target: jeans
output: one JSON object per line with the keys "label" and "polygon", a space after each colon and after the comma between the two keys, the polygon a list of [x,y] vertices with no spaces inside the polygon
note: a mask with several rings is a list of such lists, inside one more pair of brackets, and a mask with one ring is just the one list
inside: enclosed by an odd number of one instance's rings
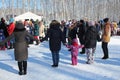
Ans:
{"label": "jeans", "polygon": [[59,63],[59,51],[52,51],[52,55],[53,65],[58,65]]}

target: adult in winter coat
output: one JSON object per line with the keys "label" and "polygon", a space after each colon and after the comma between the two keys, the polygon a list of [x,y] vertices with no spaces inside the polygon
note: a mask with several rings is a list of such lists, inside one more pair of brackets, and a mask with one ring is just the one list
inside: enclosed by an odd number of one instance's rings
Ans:
{"label": "adult in winter coat", "polygon": [[48,40],[49,37],[49,44],[50,50],[52,54],[53,63],[52,67],[58,67],[59,61],[59,52],[61,48],[61,41],[62,41],[64,45],[66,42],[63,34],[60,28],[60,23],[58,21],[54,20],[50,23],[50,27],[46,35],[41,41],[41,42],[45,40]]}
{"label": "adult in winter coat", "polygon": [[96,47],[97,41],[97,37],[98,33],[97,35],[97,30],[96,30],[94,21],[90,21],[89,24],[89,26],[85,34],[85,45],[87,57],[87,62],[85,63],[90,64],[94,62],[94,58],[93,58]]}
{"label": "adult in winter coat", "polygon": [[[5,22],[4,18],[1,18],[0,26],[0,30],[1,28],[3,30],[3,34],[5,37],[5,39],[8,35],[9,36],[7,29],[7,24]],[[6,44],[5,42],[5,47],[8,48],[7,42]]]}
{"label": "adult in winter coat", "polygon": [[45,32],[45,27],[42,21],[40,21],[39,24],[39,36],[41,40],[44,36],[45,38],[45,34],[44,30]]}
{"label": "adult in winter coat", "polygon": [[[87,29],[87,26],[86,28],[84,20],[80,20],[79,24],[77,25],[78,29],[78,35],[79,41],[81,45],[84,45],[85,41],[85,33]],[[80,53],[80,54],[84,54],[85,52],[85,47],[83,47],[81,52]]]}
{"label": "adult in winter coat", "polygon": [[5,36],[5,38],[9,35],[7,31],[7,24],[5,22],[4,18],[1,18],[0,27],[0,29],[3,29],[3,32]]}
{"label": "adult in winter coat", "polygon": [[[34,24],[34,38],[38,40],[39,40],[39,27],[38,22],[37,20]],[[40,42],[36,41],[36,45],[38,45],[38,43]]]}
{"label": "adult in winter coat", "polygon": [[111,33],[111,29],[110,25],[109,18],[105,18],[103,21],[105,22],[102,34],[102,47],[104,55],[102,58],[102,59],[106,59],[109,58],[108,51],[108,42],[110,42]]}
{"label": "adult in winter coat", "polygon": [[23,24],[21,23],[23,22],[19,22],[17,23],[16,23],[14,32],[8,37],[4,40],[5,41],[0,42],[0,45],[5,45],[3,44],[14,37],[15,41],[15,45],[14,52],[15,60],[18,61],[19,73],[19,75],[25,75],[27,72],[27,66],[28,52],[27,44],[26,37],[29,37],[33,39],[35,38],[27,32]]}

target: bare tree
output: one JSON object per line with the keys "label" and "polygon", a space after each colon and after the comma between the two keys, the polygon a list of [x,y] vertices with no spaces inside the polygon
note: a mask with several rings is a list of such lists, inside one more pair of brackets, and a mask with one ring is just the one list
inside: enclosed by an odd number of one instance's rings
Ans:
{"label": "bare tree", "polygon": [[43,15],[45,20],[48,21],[52,21],[50,20],[56,19],[60,21],[61,20],[77,19],[78,20],[83,18],[86,17],[89,19],[96,20],[102,19],[106,17],[108,17],[112,20],[114,20],[118,21],[120,18],[120,0],[0,0],[1,4],[2,2],[0,9],[0,17],[5,17],[7,15],[19,15],[28,11],[34,12],[34,13]]}

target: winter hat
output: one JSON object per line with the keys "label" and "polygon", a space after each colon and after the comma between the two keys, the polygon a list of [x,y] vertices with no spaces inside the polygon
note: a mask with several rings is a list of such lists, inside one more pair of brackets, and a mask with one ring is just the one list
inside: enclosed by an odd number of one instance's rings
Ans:
{"label": "winter hat", "polygon": [[73,38],[72,45],[74,46],[78,46],[78,41],[76,37],[74,40]]}
{"label": "winter hat", "polygon": [[56,20],[52,20],[52,22],[50,24],[50,28],[59,28],[60,27],[60,23]]}
{"label": "winter hat", "polygon": [[109,21],[109,18],[104,18],[103,20],[105,23]]}
{"label": "winter hat", "polygon": [[84,23],[84,19],[83,21],[81,18],[80,23]]}
{"label": "winter hat", "polygon": [[16,23],[15,28],[18,29],[24,29],[25,28],[22,22],[21,23],[20,21]]}
{"label": "winter hat", "polygon": [[14,19],[12,18],[10,18],[9,23],[13,23],[14,21]]}
{"label": "winter hat", "polygon": [[93,21],[91,21],[87,24],[89,24],[89,26],[95,26],[95,22]]}

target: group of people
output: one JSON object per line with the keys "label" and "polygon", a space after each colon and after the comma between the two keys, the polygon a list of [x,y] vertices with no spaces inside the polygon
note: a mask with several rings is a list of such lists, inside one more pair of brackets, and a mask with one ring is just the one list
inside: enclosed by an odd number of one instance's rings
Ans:
{"label": "group of people", "polygon": [[[61,27],[65,29],[62,29],[62,30],[65,35],[65,37],[69,40],[67,40],[69,45],[73,45],[72,44],[74,41],[74,39],[79,39],[80,44],[83,45],[85,46],[83,47],[82,45],[82,52],[81,50],[80,54],[85,54],[86,52],[87,56],[87,62],[85,63],[90,64],[92,64],[94,61],[94,55],[97,43],[97,41],[101,41],[102,43],[102,47],[104,55],[102,58],[103,59],[108,59],[109,57],[108,44],[110,41],[111,34],[112,32],[112,28],[113,28],[112,24],[109,19],[110,18],[104,18],[104,19],[97,22],[98,21],[90,21],[82,19],[80,21],[72,20],[68,21],[70,22],[66,22],[66,23],[62,21],[61,23],[64,23],[64,27]],[[73,49],[75,48],[73,48],[68,50],[71,51],[72,55],[75,51],[76,50],[71,50]],[[78,51],[76,51],[77,54],[78,56],[78,53],[77,53]],[[73,65],[75,64],[73,63],[72,63]]]}
{"label": "group of people", "polygon": [[[15,59],[18,63],[19,73],[19,75],[26,75],[27,73],[27,67],[28,51],[28,45],[30,41],[36,41],[36,45],[38,45],[40,41],[39,38],[42,37],[44,36],[42,35],[43,36],[39,36],[39,29],[42,25],[42,27],[44,27],[41,21],[40,23],[40,27],[38,25],[39,22],[37,20],[36,22],[32,20],[31,21],[32,28],[34,26],[33,32],[34,34],[31,33],[29,29],[33,29],[29,27],[31,26],[27,24],[26,19],[23,23],[23,21],[19,21],[15,22],[13,18],[11,18],[8,25],[6,24],[4,19],[2,18],[1,17],[0,30],[4,32],[2,32],[2,37],[5,37],[4,39],[2,38],[2,40],[0,42],[0,47],[4,47],[2,46],[8,47],[8,41],[10,44],[10,49],[11,47],[11,42],[13,46],[14,44],[14,53]],[[42,32],[41,34],[43,34]]]}
{"label": "group of people", "polygon": [[[82,48],[81,54],[87,54],[87,64],[92,64],[94,61],[94,54],[96,47],[97,41],[102,41],[102,47],[104,55],[102,59],[106,59],[109,58],[108,51],[108,44],[110,40],[111,32],[111,26],[109,20],[109,18],[105,18],[104,20],[103,18],[104,25],[101,21],[97,22],[93,21],[89,21],[81,19],[80,21],[72,20],[67,21],[69,22],[62,21],[60,22],[56,20],[52,20],[46,33],[46,35],[42,36],[42,39],[39,35],[38,36],[39,32],[35,34],[35,32],[33,37],[32,32],[28,31],[29,30],[26,22],[19,21],[14,25],[14,29],[12,33],[7,36],[1,43],[0,41],[0,46],[2,46],[6,44],[9,40],[14,39],[14,50],[15,60],[18,61],[19,75],[23,75],[27,74],[27,68],[28,50],[28,39],[31,41],[36,41],[37,44],[39,44],[39,42],[43,42],[45,40],[49,40],[49,46],[52,56],[53,64],[50,66],[54,67],[58,67],[59,65],[59,52],[61,49],[61,42],[68,48],[71,53],[71,57],[72,65],[77,65],[77,57],[79,52],[79,48]],[[34,22],[34,30],[38,30],[39,29],[37,26],[37,22]],[[102,34],[99,33],[102,31]],[[33,22],[32,19],[31,22]],[[80,40],[78,41],[78,38]],[[101,35],[102,37],[99,36]]]}

